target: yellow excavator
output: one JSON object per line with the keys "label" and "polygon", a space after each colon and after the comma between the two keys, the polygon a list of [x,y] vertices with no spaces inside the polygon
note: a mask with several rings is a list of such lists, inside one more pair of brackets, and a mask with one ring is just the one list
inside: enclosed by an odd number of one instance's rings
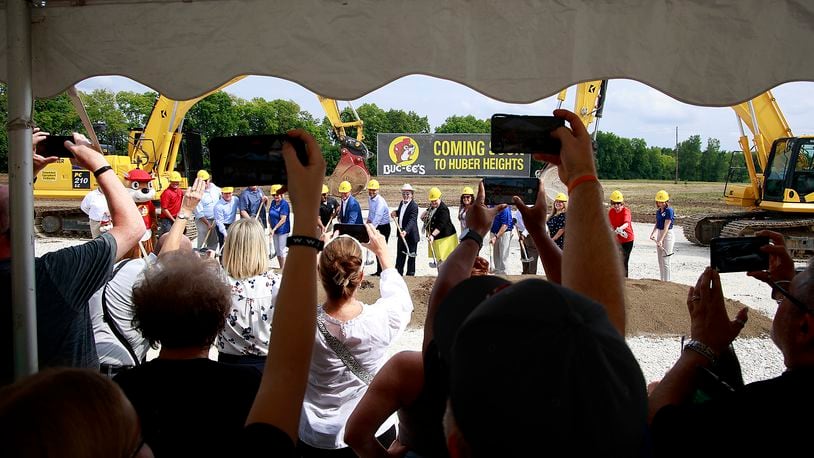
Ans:
{"label": "yellow excavator", "polygon": [[[796,258],[809,257],[814,249],[814,162],[814,136],[794,136],[773,94],[768,91],[748,101],[732,107],[736,114],[741,134],[739,141],[750,180],[748,185],[727,185],[724,192],[725,204],[748,208],[748,211],[713,215],[701,215],[686,219],[682,224],[685,236],[692,242],[701,245],[707,245],[714,236],[730,237],[750,235],[762,229],[767,229],[783,233],[786,239],[786,244]],[[747,136],[744,126],[752,133],[752,142]]]}
{"label": "yellow excavator", "polygon": [[[127,156],[107,155],[107,159],[119,177],[136,167],[154,175],[153,183],[157,200],[169,184],[169,177],[178,164],[182,177],[181,187],[186,188],[203,166],[202,146],[200,136],[191,132],[182,132],[185,115],[200,100],[244,78],[240,76],[197,98],[179,101],[160,95],[154,106],[144,129],[135,129],[130,131]],[[317,96],[333,127],[333,137],[340,144],[341,158],[329,180],[331,189],[336,189],[341,181],[350,180],[355,194],[364,189],[370,177],[366,164],[370,155],[364,143],[363,123],[354,110],[355,120],[348,122],[341,121],[339,108],[336,100]],[[54,199],[76,200],[81,199],[96,186],[95,177],[88,171],[73,166],[68,159],[60,159],[57,163],[51,164],[40,173],[34,187],[35,198],[46,199],[53,203]],[[35,209],[35,226],[39,234],[45,236],[65,235],[70,236],[89,236],[90,232],[87,218],[75,204],[66,205],[38,205]],[[93,144],[99,147],[93,128],[75,91],[68,91]],[[346,134],[345,128],[356,128],[355,138]],[[179,153],[183,159],[179,162]]]}

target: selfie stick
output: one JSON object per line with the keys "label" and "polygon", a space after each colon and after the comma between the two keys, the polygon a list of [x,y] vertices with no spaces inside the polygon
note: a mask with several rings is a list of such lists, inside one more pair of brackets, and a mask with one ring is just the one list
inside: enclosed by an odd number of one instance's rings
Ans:
{"label": "selfie stick", "polygon": [[402,252],[408,256],[408,257],[412,257],[415,258],[417,253],[413,253],[409,252],[409,247],[408,246],[405,238],[402,234],[402,230],[396,218],[394,216],[392,219],[396,225],[398,232],[399,236],[401,239],[404,245],[407,249],[408,251],[404,251]]}

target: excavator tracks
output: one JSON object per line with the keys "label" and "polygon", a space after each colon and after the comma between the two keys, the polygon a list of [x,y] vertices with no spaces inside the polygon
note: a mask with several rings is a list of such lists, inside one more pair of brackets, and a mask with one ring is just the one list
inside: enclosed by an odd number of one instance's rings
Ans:
{"label": "excavator tracks", "polygon": [[707,246],[713,237],[736,237],[749,236],[761,230],[770,230],[784,234],[787,249],[795,260],[806,260],[814,256],[814,218],[795,218],[761,211],[711,215],[700,215],[685,219],[682,225],[686,239],[697,245]]}
{"label": "excavator tracks", "polygon": [[38,237],[86,238],[91,238],[90,228],[87,217],[78,207],[74,208],[66,207],[35,207],[35,219],[34,224],[35,232]]}
{"label": "excavator tracks", "polygon": [[724,226],[733,221],[752,218],[763,213],[756,214],[756,212],[739,212],[735,213],[703,214],[685,218],[681,224],[684,231],[684,236],[695,245],[708,246],[712,238],[719,236]]}

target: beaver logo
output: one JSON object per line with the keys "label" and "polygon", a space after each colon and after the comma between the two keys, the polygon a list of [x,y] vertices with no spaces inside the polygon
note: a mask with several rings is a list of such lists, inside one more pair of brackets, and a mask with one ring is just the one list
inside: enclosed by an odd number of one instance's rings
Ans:
{"label": "beaver logo", "polygon": [[389,146],[389,156],[392,162],[400,166],[405,166],[413,164],[419,158],[419,146],[415,140],[407,136],[399,136],[392,140]]}

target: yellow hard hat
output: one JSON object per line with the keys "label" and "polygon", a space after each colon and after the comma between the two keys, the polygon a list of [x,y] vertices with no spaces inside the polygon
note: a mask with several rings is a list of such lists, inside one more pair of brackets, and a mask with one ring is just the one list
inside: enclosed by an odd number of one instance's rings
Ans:
{"label": "yellow hard hat", "polygon": [[342,181],[339,186],[337,190],[341,193],[347,192],[350,192],[352,188],[350,182],[346,181]]}
{"label": "yellow hard hat", "polygon": [[182,179],[182,177],[180,173],[176,171],[172,171],[174,172],[171,172],[169,181],[172,182],[180,182]]}
{"label": "yellow hard hat", "polygon": [[374,179],[372,179],[368,182],[367,189],[378,190],[379,190],[380,186],[378,181]]}
{"label": "yellow hard hat", "polygon": [[473,195],[474,197],[474,191],[472,187],[468,186],[465,186],[462,191],[462,195]]}
{"label": "yellow hard hat", "polygon": [[234,188],[232,187],[223,187],[222,189],[221,187],[221,192],[224,193],[232,193],[234,192]]}
{"label": "yellow hard hat", "polygon": [[669,195],[665,190],[661,190],[656,193],[655,197],[655,201],[658,202],[666,202],[670,200]]}
{"label": "yellow hard hat", "polygon": [[275,184],[270,187],[270,194],[272,195],[276,195],[278,192],[282,187],[282,186],[283,185]]}
{"label": "yellow hard hat", "polygon": [[322,194],[326,194],[329,193],[329,189],[327,185],[323,184],[322,187]]}
{"label": "yellow hard hat", "polygon": [[432,187],[429,191],[428,196],[429,200],[436,200],[440,198],[442,194],[439,188],[435,187]]}
{"label": "yellow hard hat", "polygon": [[622,193],[618,190],[614,190],[610,195],[610,201],[613,202],[624,202],[624,198]]}
{"label": "yellow hard hat", "polygon": [[567,202],[568,200],[568,196],[565,194],[561,192],[556,195],[554,200],[556,201]]}
{"label": "yellow hard hat", "polygon": [[209,180],[211,177],[209,173],[205,170],[201,169],[203,170],[199,170],[197,174],[197,178],[203,180]]}

